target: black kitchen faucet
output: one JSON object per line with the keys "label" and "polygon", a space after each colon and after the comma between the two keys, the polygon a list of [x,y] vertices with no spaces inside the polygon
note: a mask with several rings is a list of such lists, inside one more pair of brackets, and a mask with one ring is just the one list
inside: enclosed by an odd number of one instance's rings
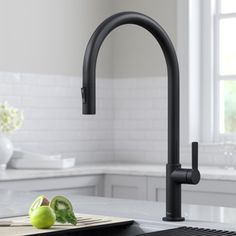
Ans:
{"label": "black kitchen faucet", "polygon": [[121,12],[108,18],[99,25],[89,40],[84,57],[83,68],[83,86],[81,90],[82,94],[83,110],[83,114],[95,114],[96,112],[96,65],[98,53],[102,43],[106,37],[111,31],[119,26],[127,24],[133,24],[138,25],[146,29],[153,35],[160,45],[164,54],[166,60],[168,73],[168,162],[166,166],[166,216],[162,218],[165,221],[182,221],[185,219],[181,215],[181,184],[197,184],[200,180],[200,173],[198,170],[198,142],[192,142],[192,169],[187,169],[181,168],[179,161],[179,69],[177,57],[172,43],[166,32],[164,30],[158,23],[148,16],[135,12]]}

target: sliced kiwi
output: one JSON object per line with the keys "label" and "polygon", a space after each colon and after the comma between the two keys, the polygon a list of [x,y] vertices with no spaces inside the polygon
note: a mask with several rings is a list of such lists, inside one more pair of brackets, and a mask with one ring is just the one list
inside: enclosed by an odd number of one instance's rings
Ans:
{"label": "sliced kiwi", "polygon": [[32,204],[29,210],[29,214],[30,216],[34,209],[35,209],[41,206],[49,206],[49,202],[50,203],[48,199],[43,195],[41,195],[37,197]]}
{"label": "sliced kiwi", "polygon": [[66,197],[62,196],[56,196],[51,200],[50,205],[50,206],[54,211],[56,215],[56,221],[61,223],[65,223],[67,222],[72,224],[75,225],[77,224],[77,220],[74,214],[72,205],[71,203]]}
{"label": "sliced kiwi", "polygon": [[68,210],[73,211],[73,208],[71,203],[66,197],[62,196],[56,196],[51,200],[50,205],[50,207],[54,209],[55,211],[58,210]]}

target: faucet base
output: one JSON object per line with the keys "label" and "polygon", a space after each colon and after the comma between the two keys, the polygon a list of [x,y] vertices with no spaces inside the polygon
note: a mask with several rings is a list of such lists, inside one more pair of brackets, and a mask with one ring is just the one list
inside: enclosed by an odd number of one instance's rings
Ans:
{"label": "faucet base", "polygon": [[168,216],[164,217],[161,219],[164,221],[185,221],[185,218],[183,217],[166,217]]}

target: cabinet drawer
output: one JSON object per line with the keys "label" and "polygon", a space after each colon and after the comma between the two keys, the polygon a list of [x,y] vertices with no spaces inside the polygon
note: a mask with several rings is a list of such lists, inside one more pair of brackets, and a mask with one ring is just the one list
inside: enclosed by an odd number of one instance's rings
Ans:
{"label": "cabinet drawer", "polygon": [[32,179],[13,181],[0,181],[0,189],[16,190],[27,191],[35,191],[41,193],[45,191],[55,193],[55,194],[60,193],[60,194],[67,193],[76,193],[81,195],[104,196],[104,182],[103,184],[104,179],[102,175],[95,175],[93,176],[80,176],[68,177],[52,178]]}

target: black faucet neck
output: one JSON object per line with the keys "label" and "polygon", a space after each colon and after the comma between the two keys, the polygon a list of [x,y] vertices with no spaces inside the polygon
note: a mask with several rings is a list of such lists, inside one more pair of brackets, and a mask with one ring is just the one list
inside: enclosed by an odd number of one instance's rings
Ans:
{"label": "black faucet neck", "polygon": [[[96,110],[96,65],[98,53],[102,43],[108,34],[117,27],[127,24],[134,24],[143,27],[151,33],[158,42],[161,47],[164,54],[167,66],[168,78],[168,159],[166,181],[167,179],[167,203],[167,217],[163,220],[172,220],[176,221],[185,219],[181,215],[181,182],[185,183],[186,176],[195,176],[196,172],[182,171],[179,162],[179,69],[178,62],[174,47],[170,39],[165,31],[158,23],[148,16],[135,12],[121,12],[108,18],[100,24],[91,37],[88,43],[84,57],[83,70],[83,86],[82,90],[83,114],[95,114]],[[176,177],[171,177],[174,171]],[[194,180],[194,183],[199,181]]]}
{"label": "black faucet neck", "polygon": [[83,114],[95,114],[96,110],[96,91],[95,84],[97,56],[102,43],[108,34],[113,30],[119,26],[127,24],[134,24],[142,27],[149,31],[153,35],[160,45],[164,53],[167,65],[168,77],[168,148],[169,151],[168,156],[168,162],[178,164],[179,162],[179,69],[178,62],[174,47],[170,39],[165,31],[158,23],[148,16],[135,12],[123,12],[114,15],[108,18],[99,25],[89,40],[84,57],[83,72],[83,86],[82,90],[83,98]]}

